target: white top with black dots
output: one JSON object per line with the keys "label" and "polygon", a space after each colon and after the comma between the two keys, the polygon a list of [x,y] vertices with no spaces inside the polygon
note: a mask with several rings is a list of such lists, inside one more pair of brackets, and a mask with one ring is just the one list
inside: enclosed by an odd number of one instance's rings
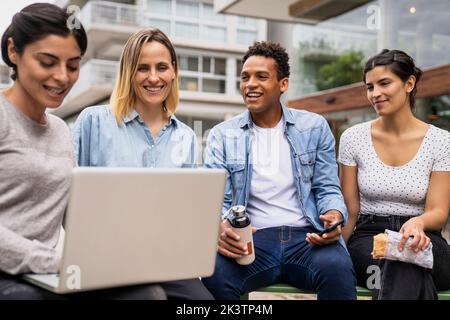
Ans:
{"label": "white top with black dots", "polygon": [[341,135],[338,161],[345,166],[358,166],[358,184],[360,196],[360,214],[371,214],[383,216],[391,215],[406,216],[415,216],[420,215],[424,212],[426,196],[430,178],[431,171],[450,171],[450,132],[430,125],[417,153],[412,160],[401,166],[395,167],[387,165],[378,158],[372,142],[371,131],[371,121],[352,126]]}

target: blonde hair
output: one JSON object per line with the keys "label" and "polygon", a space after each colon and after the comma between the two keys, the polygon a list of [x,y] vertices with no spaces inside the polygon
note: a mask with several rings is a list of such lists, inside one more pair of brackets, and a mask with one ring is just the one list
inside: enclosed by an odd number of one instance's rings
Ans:
{"label": "blonde hair", "polygon": [[171,57],[171,61],[174,69],[175,75],[170,92],[163,104],[164,111],[172,115],[176,110],[179,100],[178,75],[178,65],[175,50],[171,42],[165,34],[160,30],[156,28],[148,28],[139,31],[132,35],[126,43],[121,55],[119,71],[114,89],[111,95],[110,102],[111,107],[116,118],[117,123],[120,125],[125,117],[129,115],[132,111],[136,102],[136,96],[133,84],[141,54],[141,50],[144,45],[149,42],[154,41],[161,43],[168,49]]}

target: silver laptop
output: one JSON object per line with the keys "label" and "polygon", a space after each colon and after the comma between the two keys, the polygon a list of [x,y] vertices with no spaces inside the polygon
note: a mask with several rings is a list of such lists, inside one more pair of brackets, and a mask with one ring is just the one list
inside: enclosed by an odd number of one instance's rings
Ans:
{"label": "silver laptop", "polygon": [[65,227],[66,233],[61,269],[58,274],[25,274],[24,279],[56,293],[67,293],[112,287],[211,276],[214,270],[219,226],[226,177],[224,169],[172,169],[80,167],[73,169],[73,173]]}

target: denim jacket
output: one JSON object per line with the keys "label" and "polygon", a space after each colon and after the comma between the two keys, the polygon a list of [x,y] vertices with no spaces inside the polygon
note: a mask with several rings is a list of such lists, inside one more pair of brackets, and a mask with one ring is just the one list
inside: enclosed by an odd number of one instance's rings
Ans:
{"label": "denim jacket", "polygon": [[197,141],[194,131],[172,115],[168,124],[160,130],[155,140],[150,131],[137,112],[133,110],[124,120],[123,124],[118,125],[116,119],[109,106],[104,105],[86,108],[80,114],[73,128],[73,140],[76,160],[79,166],[136,167],[171,168],[187,168],[196,167]]}
{"label": "denim jacket", "polygon": [[[282,104],[282,110],[285,129],[284,133],[290,146],[290,154],[297,193],[300,205],[307,220],[319,231],[323,231],[323,223],[318,216],[329,210],[334,209],[342,213],[346,224],[348,214],[343,198],[339,182],[335,152],[335,141],[327,122],[322,116],[305,111],[289,109]],[[247,206],[252,176],[251,150],[253,131],[253,123],[249,111],[245,112],[214,127],[209,134],[205,154],[205,166],[209,168],[223,168],[228,171],[222,211],[222,217],[226,216],[231,206],[236,205],[242,205]]]}

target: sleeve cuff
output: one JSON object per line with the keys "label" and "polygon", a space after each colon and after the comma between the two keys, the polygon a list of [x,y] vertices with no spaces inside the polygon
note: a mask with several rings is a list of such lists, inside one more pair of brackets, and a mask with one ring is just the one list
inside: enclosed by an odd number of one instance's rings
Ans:
{"label": "sleeve cuff", "polygon": [[347,209],[345,205],[342,201],[337,200],[333,200],[329,202],[326,207],[322,208],[324,209],[320,211],[322,215],[323,214],[328,211],[332,210],[336,210],[340,212],[344,220],[344,226],[347,222],[348,218],[348,213]]}

